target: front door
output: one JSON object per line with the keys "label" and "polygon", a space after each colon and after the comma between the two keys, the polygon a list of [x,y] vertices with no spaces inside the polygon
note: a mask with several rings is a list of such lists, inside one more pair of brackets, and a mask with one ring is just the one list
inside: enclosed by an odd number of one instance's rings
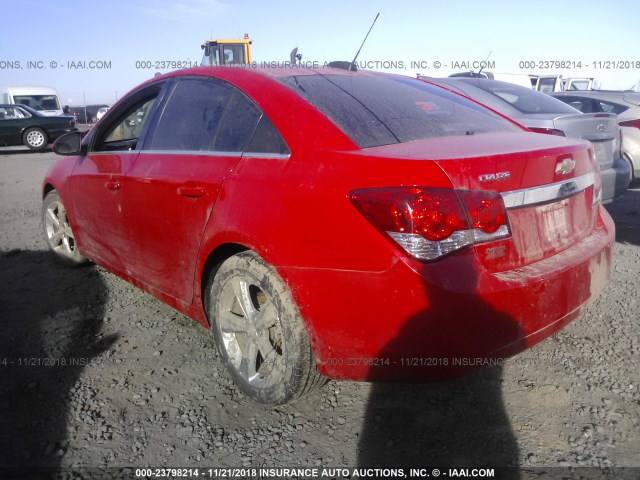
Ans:
{"label": "front door", "polygon": [[126,206],[124,202],[125,174],[135,162],[139,154],[139,142],[161,87],[156,87],[132,97],[118,107],[94,133],[89,145],[87,155],[79,159],[70,178],[70,189],[75,215],[75,228],[80,249],[89,257],[109,268],[128,274],[131,258],[129,227],[126,217]]}

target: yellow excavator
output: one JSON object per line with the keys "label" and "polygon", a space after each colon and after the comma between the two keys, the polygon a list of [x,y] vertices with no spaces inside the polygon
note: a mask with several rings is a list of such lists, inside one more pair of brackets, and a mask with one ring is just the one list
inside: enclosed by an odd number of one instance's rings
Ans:
{"label": "yellow excavator", "polygon": [[251,61],[250,46],[252,41],[246,33],[244,39],[234,40],[208,40],[201,45],[203,52],[201,66],[237,65],[244,64],[249,64]]}

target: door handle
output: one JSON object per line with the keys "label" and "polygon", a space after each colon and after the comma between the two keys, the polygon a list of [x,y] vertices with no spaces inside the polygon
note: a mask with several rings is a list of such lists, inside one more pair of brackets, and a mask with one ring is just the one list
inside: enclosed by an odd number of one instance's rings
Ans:
{"label": "door handle", "polygon": [[107,181],[105,184],[105,185],[107,189],[117,191],[115,190],[120,190],[121,186],[121,183],[118,181]]}
{"label": "door handle", "polygon": [[206,190],[204,188],[195,186],[184,186],[182,187],[178,187],[177,192],[179,195],[187,197],[198,197],[202,196],[206,194]]}

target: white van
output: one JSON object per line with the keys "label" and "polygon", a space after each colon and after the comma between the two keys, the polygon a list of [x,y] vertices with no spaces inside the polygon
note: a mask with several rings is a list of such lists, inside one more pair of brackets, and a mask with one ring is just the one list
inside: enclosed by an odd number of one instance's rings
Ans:
{"label": "white van", "polygon": [[562,75],[530,75],[532,87],[533,88],[544,93],[549,93],[565,91],[576,91],[593,90],[594,78],[592,77],[573,77],[563,78]]}
{"label": "white van", "polygon": [[47,116],[56,116],[64,114],[61,106],[57,92],[54,88],[38,86],[14,86],[10,87],[4,87],[0,89],[0,104],[19,104],[26,105],[34,109]]}

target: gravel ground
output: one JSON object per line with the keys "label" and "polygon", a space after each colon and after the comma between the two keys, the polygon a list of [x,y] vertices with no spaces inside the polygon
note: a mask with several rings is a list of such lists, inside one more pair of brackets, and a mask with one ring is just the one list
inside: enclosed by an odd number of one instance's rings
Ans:
{"label": "gravel ground", "polygon": [[[255,467],[459,467],[519,467],[508,471],[510,478],[538,478],[543,466],[560,478],[577,478],[571,467],[633,467],[606,478],[640,478],[640,394],[638,290],[640,286],[640,188],[632,189],[608,207],[618,228],[613,276],[609,284],[580,318],[548,340],[497,367],[487,368],[454,380],[422,385],[399,385],[334,382],[290,405],[269,409],[245,399],[233,385],[220,363],[208,331],[98,266],[67,270],[56,265],[46,250],[39,219],[39,184],[56,155],[0,148],[0,467]],[[23,478],[18,473],[0,469],[0,478]],[[75,359],[74,364],[61,365],[62,359]],[[94,470],[83,478],[97,478]]]}

